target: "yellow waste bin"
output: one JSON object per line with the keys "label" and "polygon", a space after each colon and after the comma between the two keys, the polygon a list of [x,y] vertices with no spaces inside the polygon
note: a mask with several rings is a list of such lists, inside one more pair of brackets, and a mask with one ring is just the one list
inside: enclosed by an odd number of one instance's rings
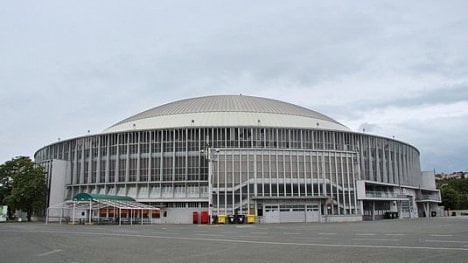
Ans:
{"label": "yellow waste bin", "polygon": [[226,222],[226,215],[218,215],[217,218],[217,223],[220,224],[225,224]]}
{"label": "yellow waste bin", "polygon": [[248,224],[254,224],[255,222],[255,215],[253,214],[248,214],[246,218],[247,225]]}

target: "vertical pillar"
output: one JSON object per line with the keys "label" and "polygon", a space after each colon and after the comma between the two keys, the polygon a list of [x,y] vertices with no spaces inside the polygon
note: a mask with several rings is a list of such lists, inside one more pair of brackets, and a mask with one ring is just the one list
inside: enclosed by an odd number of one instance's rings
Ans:
{"label": "vertical pillar", "polygon": [[372,221],[376,220],[375,219],[375,200],[373,200],[372,203],[372,212],[371,210],[372,217]]}
{"label": "vertical pillar", "polygon": [[75,223],[75,213],[76,203],[77,202],[73,201],[73,212],[72,216],[73,224]]}
{"label": "vertical pillar", "polygon": [[62,221],[63,215],[63,207],[61,207],[60,210],[61,210],[60,217],[60,221],[59,221],[61,225]]}
{"label": "vertical pillar", "polygon": [[[208,161],[208,214],[209,224],[212,224],[212,205],[213,207],[212,200],[212,178],[211,180],[212,174],[212,168],[211,151],[211,147],[207,147],[207,151],[206,154]],[[219,202],[217,205],[219,206]],[[218,183],[219,185],[219,180]]]}
{"label": "vertical pillar", "polygon": [[46,223],[45,221],[46,225],[48,223],[49,213],[49,209],[51,208],[47,208],[46,211]]}
{"label": "vertical pillar", "polygon": [[89,203],[89,224],[91,224],[92,216],[92,200],[90,200]]}

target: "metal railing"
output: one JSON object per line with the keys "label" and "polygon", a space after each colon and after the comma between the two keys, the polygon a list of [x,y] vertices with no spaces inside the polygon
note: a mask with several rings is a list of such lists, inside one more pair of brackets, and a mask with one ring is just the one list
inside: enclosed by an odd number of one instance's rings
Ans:
{"label": "metal railing", "polygon": [[440,195],[436,194],[418,194],[416,200],[426,200],[441,201]]}
{"label": "metal railing", "polygon": [[407,196],[403,196],[399,193],[390,192],[374,191],[366,191],[366,197],[371,198],[403,198]]}

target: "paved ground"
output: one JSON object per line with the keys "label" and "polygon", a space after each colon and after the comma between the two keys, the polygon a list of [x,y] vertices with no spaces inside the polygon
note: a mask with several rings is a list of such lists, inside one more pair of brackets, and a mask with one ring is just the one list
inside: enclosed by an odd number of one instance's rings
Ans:
{"label": "paved ground", "polygon": [[24,223],[0,223],[0,262],[139,262],[201,262],[205,263],[218,262],[444,262],[468,262],[468,217],[448,217],[440,218],[401,220],[388,220],[372,222],[314,224],[210,225],[156,225],[134,226],[79,226],[54,224]]}

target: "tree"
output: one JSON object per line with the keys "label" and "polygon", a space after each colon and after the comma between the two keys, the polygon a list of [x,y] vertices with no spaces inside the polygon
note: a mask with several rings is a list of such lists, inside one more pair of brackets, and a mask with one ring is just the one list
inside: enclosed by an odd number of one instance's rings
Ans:
{"label": "tree", "polygon": [[10,176],[3,171],[4,169],[4,165],[0,165],[0,204],[2,204],[6,201],[3,200],[9,195],[10,195],[12,186],[11,187],[12,181],[11,176]]}
{"label": "tree", "polygon": [[46,181],[44,168],[36,164],[28,157],[21,156],[6,162],[0,167],[0,178],[8,178],[9,182],[11,186],[11,190],[8,195],[5,196],[4,201],[13,209],[11,210],[20,209],[27,213],[27,220],[30,221],[33,213],[40,213],[44,208],[47,191]]}
{"label": "tree", "polygon": [[[7,163],[0,165],[0,205],[2,205],[6,204],[6,198],[11,194],[12,190],[12,181],[13,183],[12,174],[13,170],[10,163],[7,162]],[[14,208],[10,207],[8,211],[8,217],[11,218],[13,213]]]}
{"label": "tree", "polygon": [[442,204],[446,207],[450,209],[459,209],[460,205],[460,197],[459,193],[455,190],[449,187],[444,187],[441,192],[442,196]]}
{"label": "tree", "polygon": [[453,179],[446,179],[437,181],[437,188],[440,189],[442,197],[442,204],[446,207],[452,209],[468,209],[468,179],[462,178],[457,178]]}

